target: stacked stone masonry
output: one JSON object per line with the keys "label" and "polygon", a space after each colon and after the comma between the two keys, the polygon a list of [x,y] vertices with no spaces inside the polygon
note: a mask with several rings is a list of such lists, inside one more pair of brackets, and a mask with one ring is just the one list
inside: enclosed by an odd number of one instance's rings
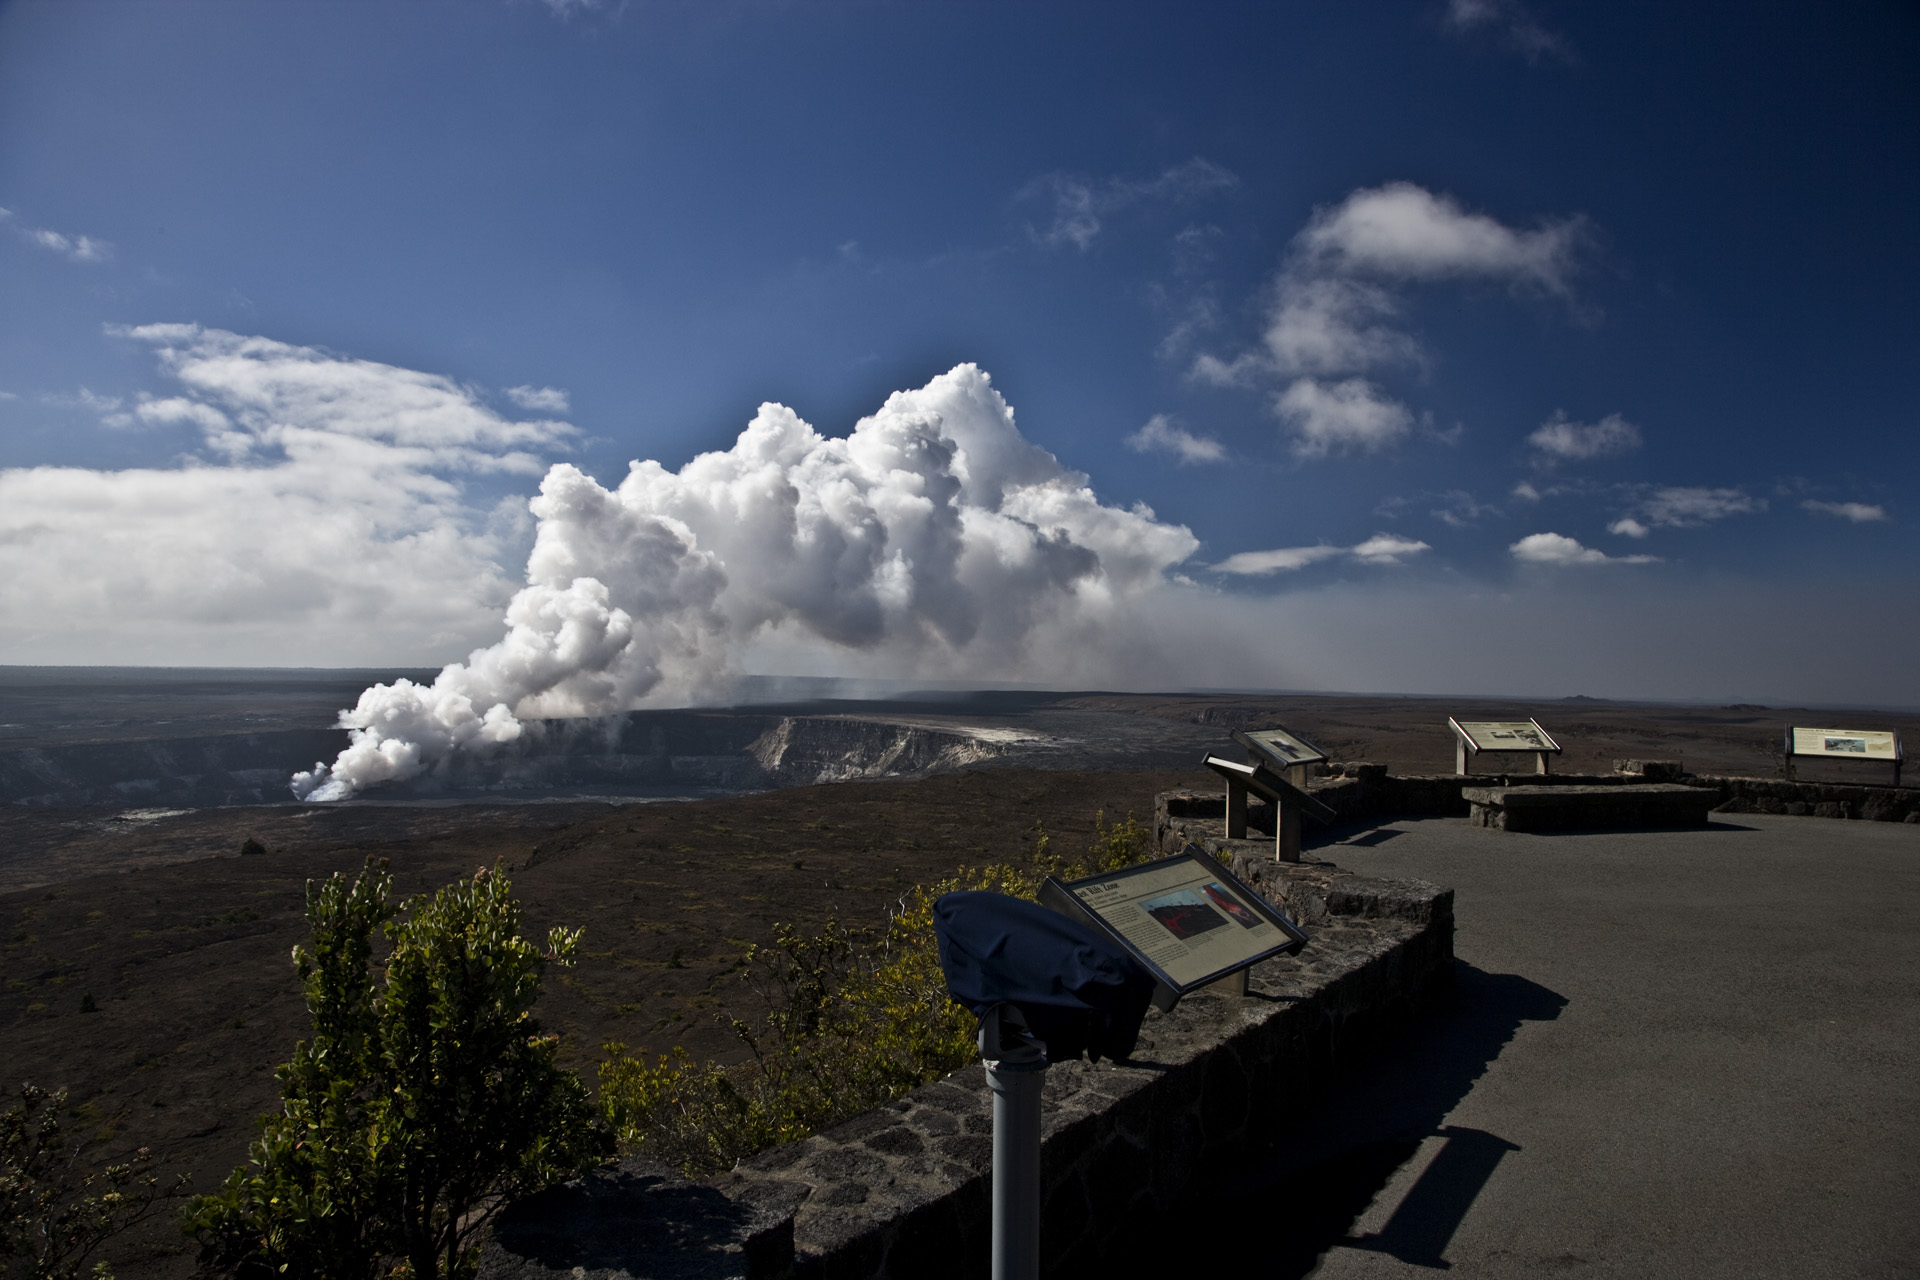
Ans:
{"label": "stacked stone masonry", "polygon": [[[1365,879],[1326,864],[1277,865],[1266,855],[1239,858],[1235,869],[1302,922],[1312,939],[1302,953],[1257,965],[1246,997],[1200,992],[1165,1014],[1151,1010],[1129,1063],[1057,1063],[1046,1074],[1043,1144],[1042,1273],[1094,1264],[1127,1247],[1135,1229],[1187,1193],[1203,1171],[1267,1147],[1285,1132],[1288,1101],[1325,1084],[1384,1039],[1451,976],[1453,891],[1418,882]],[[839,1127],[752,1157],[709,1185],[688,1184],[635,1160],[517,1206],[497,1230],[481,1272],[483,1280],[576,1277],[580,1280],[624,1280],[652,1275],[934,1279],[985,1275],[989,1261],[992,1110],[983,1070],[977,1063]]]}

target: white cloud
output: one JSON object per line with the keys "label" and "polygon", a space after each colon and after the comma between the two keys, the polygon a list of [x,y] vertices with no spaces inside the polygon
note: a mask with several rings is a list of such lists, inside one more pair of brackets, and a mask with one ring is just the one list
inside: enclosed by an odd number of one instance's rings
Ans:
{"label": "white cloud", "polygon": [[1198,436],[1177,424],[1166,414],[1156,414],[1138,430],[1126,437],[1127,447],[1138,452],[1162,451],[1174,454],[1181,465],[1221,462],[1227,459],[1225,446],[1213,438]]}
{"label": "white cloud", "polygon": [[1098,179],[1062,173],[1048,174],[1028,184],[1015,198],[1025,200],[1039,200],[1051,203],[1051,221],[1045,229],[1031,232],[1038,242],[1052,249],[1070,245],[1081,252],[1087,250],[1103,229],[1104,221],[1125,208],[1145,202],[1179,202],[1200,198],[1230,189],[1239,183],[1236,174],[1198,156],[1145,181],[1116,178]]}
{"label": "white cloud", "polygon": [[1855,523],[1879,522],[1889,520],[1883,506],[1851,502],[1831,502],[1809,499],[1802,502],[1802,507],[1808,511],[1843,518]]}
{"label": "white cloud", "polygon": [[1584,232],[1579,219],[1560,220],[1531,231],[1513,229],[1486,215],[1468,212],[1455,201],[1404,181],[1355,192],[1339,205],[1317,211],[1297,242],[1318,270],[1381,275],[1393,279],[1428,280],[1459,277],[1502,279],[1536,286],[1564,294]]}
{"label": "white cloud", "polygon": [[1562,36],[1548,29],[1518,0],[1449,0],[1445,23],[1455,31],[1465,32],[1488,28],[1496,30],[1529,61],[1536,63],[1549,58],[1571,62],[1575,56],[1571,44]]}
{"label": "white cloud", "polygon": [[1409,433],[1414,418],[1404,405],[1383,395],[1377,387],[1361,377],[1330,383],[1302,377],[1277,396],[1274,408],[1295,435],[1294,450],[1301,457],[1319,457],[1338,451],[1377,452],[1397,443]]}
{"label": "white cloud", "polygon": [[231,420],[221,411],[206,403],[182,397],[143,400],[134,411],[141,420],[152,425],[192,425],[210,436],[232,429]]}
{"label": "white cloud", "polygon": [[1348,556],[1363,563],[1377,565],[1395,565],[1404,557],[1431,549],[1427,543],[1381,533],[1353,547],[1319,545],[1237,553],[1209,567],[1217,572],[1243,576],[1266,576],[1281,572],[1291,572],[1337,557]]}
{"label": "white cloud", "polygon": [[[1365,377],[1392,366],[1425,369],[1429,360],[1419,340],[1399,323],[1405,309],[1401,290],[1415,283],[1478,278],[1567,297],[1585,234],[1582,219],[1562,219],[1531,230],[1513,228],[1409,182],[1356,190],[1336,206],[1318,209],[1293,241],[1290,257],[1276,281],[1260,348],[1225,357],[1202,351],[1187,366],[1190,379],[1218,387],[1256,388],[1293,380],[1273,401],[1274,409],[1293,432],[1296,455],[1315,458],[1340,449],[1384,450],[1408,437],[1415,415]],[[1462,429],[1427,432],[1429,438],[1452,443]]]}
{"label": "white cloud", "polygon": [[1608,531],[1616,535],[1639,539],[1643,539],[1649,536],[1650,531],[1648,527],[1632,517],[1623,517],[1608,526]]}
{"label": "white cloud", "polygon": [[1657,558],[1644,555],[1613,557],[1598,550],[1585,547],[1575,539],[1553,532],[1544,532],[1525,536],[1508,549],[1516,559],[1529,563],[1553,565],[1580,565],[1610,563],[1640,564],[1656,562]]}
{"label": "white cloud", "polygon": [[569,411],[569,398],[566,390],[549,387],[534,387],[529,384],[504,389],[504,394],[518,407],[531,411],[565,414]]}
{"label": "white cloud", "polygon": [[1737,489],[1693,487],[1663,487],[1655,490],[1638,504],[1638,511],[1652,526],[1689,527],[1704,524],[1734,515],[1754,513],[1766,510],[1765,500],[1752,497]]}
{"label": "white cloud", "polygon": [[72,261],[85,264],[99,264],[110,260],[113,255],[113,244],[84,235],[70,235],[44,228],[30,227],[17,221],[12,211],[0,207],[0,221],[12,226],[16,234],[25,242],[37,248],[58,254]]}
{"label": "white cloud", "polygon": [[1547,466],[1562,461],[1582,461],[1625,454],[1641,446],[1641,436],[1637,428],[1618,413],[1608,415],[1596,423],[1586,424],[1569,420],[1564,412],[1556,411],[1552,417],[1528,436],[1527,441],[1537,452],[1539,461]]}
{"label": "white cloud", "polygon": [[1527,481],[1521,481],[1515,485],[1511,492],[1515,498],[1528,502],[1539,502],[1543,496],[1540,490]]}
{"label": "white cloud", "polygon": [[1293,281],[1284,287],[1263,338],[1277,370],[1286,375],[1326,375],[1397,363],[1418,364],[1423,356],[1414,337],[1375,320],[1395,315],[1400,309],[1397,299],[1384,288],[1357,281],[1335,277]]}
{"label": "white cloud", "polygon": [[1237,553],[1209,567],[1218,572],[1244,576],[1269,575],[1279,572],[1292,572],[1319,562],[1346,554],[1347,548],[1325,545],[1318,545]]}
{"label": "white cloud", "polygon": [[1404,557],[1431,549],[1428,543],[1381,533],[1351,548],[1352,555],[1357,559],[1370,564],[1396,564]]}
{"label": "white cloud", "polygon": [[501,420],[470,391],[445,378],[197,326],[162,325],[114,331],[153,348],[177,394],[140,400],[133,412],[148,423],[192,426],[200,435],[196,446],[178,466],[105,471],[59,466],[0,470],[0,652],[9,661],[44,661],[333,665],[428,661],[496,632],[501,605],[516,585],[499,560],[514,548],[513,517],[473,504],[465,477],[484,472],[538,473],[541,454],[562,447],[573,430],[562,423],[522,424]]}

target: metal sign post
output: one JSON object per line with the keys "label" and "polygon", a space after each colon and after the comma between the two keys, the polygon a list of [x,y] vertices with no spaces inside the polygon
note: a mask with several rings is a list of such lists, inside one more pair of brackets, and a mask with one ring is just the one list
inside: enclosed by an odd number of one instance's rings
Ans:
{"label": "metal sign post", "polygon": [[1027,1030],[1015,1007],[1002,1003],[991,1008],[979,1023],[979,1044],[993,1101],[992,1280],[1039,1280],[1039,1256],[1041,1110],[1045,1071],[1049,1065],[1043,1045]]}

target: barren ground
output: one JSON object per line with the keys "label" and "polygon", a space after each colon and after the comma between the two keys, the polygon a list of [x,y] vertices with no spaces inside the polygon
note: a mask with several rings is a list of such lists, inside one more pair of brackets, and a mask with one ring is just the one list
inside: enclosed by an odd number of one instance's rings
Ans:
{"label": "barren ground", "polygon": [[[0,817],[0,1004],[0,1079],[68,1088],[93,1164],[148,1145],[165,1171],[186,1170],[204,1192],[244,1159],[255,1117],[275,1105],[274,1069],[306,1027],[288,951],[304,937],[303,892],[309,878],[356,869],[370,853],[391,859],[403,892],[429,890],[501,858],[510,868],[533,932],[557,923],[585,926],[584,961],[549,980],[542,1019],[564,1036],[570,1062],[589,1074],[606,1039],[655,1053],[680,1043],[697,1055],[731,1057],[737,1050],[719,1017],[757,1012],[735,964],[745,943],[768,940],[775,923],[878,922],[901,892],[965,865],[1022,857],[1040,821],[1064,851],[1086,846],[1097,814],[1149,820],[1156,791],[1210,780],[1196,768],[1095,773],[984,768],[934,778],[843,783],[715,800],[643,805],[272,806],[170,813],[10,807]],[[1580,700],[1532,704],[1383,698],[1082,695],[1055,704],[1218,726],[1224,751],[1227,729],[1282,722],[1341,758],[1385,761],[1398,773],[1449,772],[1453,759],[1444,717],[1538,717],[1567,747],[1560,772],[1603,771],[1614,757],[1681,758],[1696,771],[1770,774],[1786,722],[1896,728],[1920,736],[1920,716],[1757,708],[1675,708]],[[186,1244],[162,1223],[111,1250],[123,1280],[187,1275],[191,1260]],[[236,856],[249,835],[271,849],[264,857]]]}

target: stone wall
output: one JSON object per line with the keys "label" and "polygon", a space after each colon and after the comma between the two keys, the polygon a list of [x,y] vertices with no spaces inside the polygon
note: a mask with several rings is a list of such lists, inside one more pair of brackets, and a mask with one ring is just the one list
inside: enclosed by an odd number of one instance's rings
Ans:
{"label": "stone wall", "polygon": [[1864,786],[1738,777],[1695,776],[1687,779],[1692,785],[1719,788],[1724,798],[1717,812],[1790,814],[1830,818],[1920,823],[1920,789],[1905,787]]}
{"label": "stone wall", "polygon": [[[1452,974],[1453,893],[1422,882],[1363,879],[1326,864],[1276,865],[1269,852],[1237,860],[1235,869],[1302,922],[1312,939],[1299,955],[1267,961],[1252,970],[1247,996],[1197,992],[1168,1014],[1150,1011],[1131,1061],[1055,1064],[1046,1075],[1043,1141],[1042,1272],[1097,1263],[1127,1249],[1135,1234],[1188,1190],[1202,1170],[1269,1146],[1285,1134],[1288,1109],[1372,1050]],[[989,1262],[992,1112],[983,1070],[977,1063],[832,1130],[760,1154],[707,1185],[690,1184],[632,1161],[515,1207],[498,1230],[481,1272],[483,1280],[565,1276],[596,1280],[645,1275],[783,1275],[830,1280],[876,1277],[927,1279],[985,1275]]]}

